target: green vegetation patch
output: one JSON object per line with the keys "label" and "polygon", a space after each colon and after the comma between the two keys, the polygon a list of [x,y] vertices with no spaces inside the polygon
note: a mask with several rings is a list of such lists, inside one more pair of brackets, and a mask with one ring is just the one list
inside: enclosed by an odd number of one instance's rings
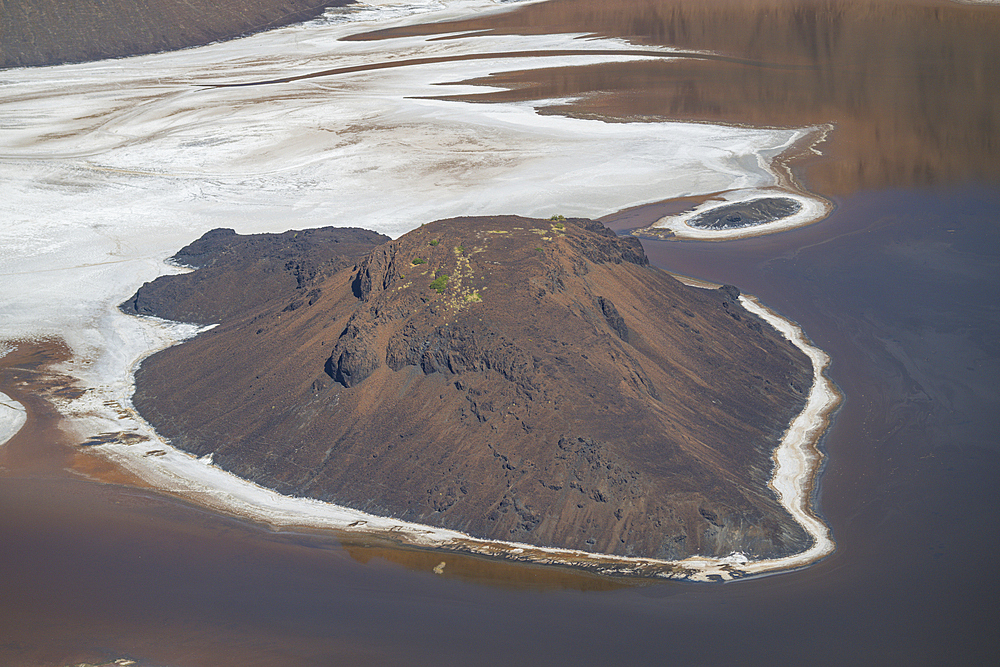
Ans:
{"label": "green vegetation patch", "polygon": [[552,215],[549,220],[552,221],[564,221],[566,220],[565,216],[561,215]]}
{"label": "green vegetation patch", "polygon": [[434,239],[430,241],[429,240],[429,245],[432,246],[436,246],[438,245],[440,241],[438,239]]}
{"label": "green vegetation patch", "polygon": [[426,264],[427,260],[423,258],[416,258],[412,260],[412,264],[415,265]]}
{"label": "green vegetation patch", "polygon": [[439,294],[444,292],[449,280],[449,274],[443,274],[437,278],[430,284],[430,288],[438,292]]}

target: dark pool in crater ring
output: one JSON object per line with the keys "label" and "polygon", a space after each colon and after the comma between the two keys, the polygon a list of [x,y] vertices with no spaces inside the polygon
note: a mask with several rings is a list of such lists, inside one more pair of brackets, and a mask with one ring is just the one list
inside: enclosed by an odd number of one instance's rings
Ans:
{"label": "dark pool in crater ring", "polygon": [[802,208],[802,204],[793,199],[781,197],[766,197],[713,208],[691,218],[687,223],[691,227],[716,230],[733,229],[760,225],[776,221],[798,213]]}

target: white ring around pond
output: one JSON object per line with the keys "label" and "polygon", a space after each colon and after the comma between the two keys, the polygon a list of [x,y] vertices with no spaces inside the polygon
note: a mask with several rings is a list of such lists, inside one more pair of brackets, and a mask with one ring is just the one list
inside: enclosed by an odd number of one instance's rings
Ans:
{"label": "white ring around pond", "polygon": [[[816,196],[810,196],[777,188],[771,189],[756,188],[729,191],[719,195],[682,214],[663,217],[641,232],[649,233],[671,232],[674,238],[698,240],[728,240],[770,234],[812,224],[825,218],[832,210],[832,204],[826,200]],[[714,210],[740,203],[747,203],[766,198],[779,198],[792,200],[798,203],[801,207],[797,212],[775,221],[738,228],[724,229],[709,229],[692,226],[689,222],[696,217]]]}

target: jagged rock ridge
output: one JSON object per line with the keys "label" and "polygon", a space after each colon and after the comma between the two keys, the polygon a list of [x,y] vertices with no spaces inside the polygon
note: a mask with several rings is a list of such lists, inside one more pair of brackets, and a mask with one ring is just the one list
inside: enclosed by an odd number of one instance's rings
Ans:
{"label": "jagged rock ridge", "polygon": [[296,295],[286,306],[290,310],[315,302],[321,291],[317,279],[353,265],[357,257],[390,239],[386,236],[364,229],[326,227],[278,234],[239,235],[232,229],[214,229],[176,253],[170,260],[173,264],[199,269],[193,273],[165,276],[144,285],[119,308],[125,313],[140,315],[155,315],[166,319],[203,324],[217,323],[265,302]]}

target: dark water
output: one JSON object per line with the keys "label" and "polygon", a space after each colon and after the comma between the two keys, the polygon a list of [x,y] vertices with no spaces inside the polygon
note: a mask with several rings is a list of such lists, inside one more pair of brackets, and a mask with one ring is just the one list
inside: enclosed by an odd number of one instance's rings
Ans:
{"label": "dark water", "polygon": [[[340,544],[331,536],[271,533],[140,489],[90,482],[66,472],[52,431],[38,430],[37,461],[0,469],[0,665],[61,665],[129,657],[145,665],[177,666],[382,664],[725,665],[993,665],[1000,648],[995,630],[1000,578],[991,559],[1000,542],[1000,387],[1000,188],[997,184],[996,61],[983,54],[993,48],[968,26],[984,25],[980,9],[937,14],[934,2],[797,3],[839,9],[834,14],[792,10],[772,23],[734,22],[727,2],[703,3],[719,11],[664,12],[677,2],[578,2],[558,1],[529,10],[554,24],[570,28],[601,20],[611,34],[639,33],[686,47],[730,44],[734,55],[769,59],[784,49],[795,63],[817,63],[810,77],[739,76],[728,70],[690,69],[631,79],[636,104],[646,104],[665,77],[689,77],[698,94],[688,100],[713,119],[731,106],[715,103],[734,76],[750,100],[739,113],[752,123],[785,109],[778,122],[836,120],[830,155],[810,167],[821,194],[839,194],[831,218],[807,228],[769,237],[722,243],[645,242],[652,261],[673,271],[737,285],[798,322],[833,359],[831,374],[847,397],[824,444],[829,455],[820,501],[838,544],[836,553],[806,570],[724,585],[618,582],[569,572],[365,544]],[[900,25],[890,40],[867,38],[872,25]],[[979,123],[950,108],[965,95]],[[879,59],[849,55],[862,46],[882,53]],[[641,209],[617,224],[638,227]],[[448,564],[440,577],[431,570],[441,560]],[[600,81],[588,73],[581,90]]]}
{"label": "dark water", "polygon": [[[999,579],[991,558],[1000,536],[998,413],[1000,253],[1000,192],[971,186],[942,192],[867,192],[839,201],[835,214],[821,225],[767,238],[721,244],[664,242],[646,244],[651,258],[670,269],[740,286],[798,321],[834,359],[831,373],[848,397],[825,443],[831,457],[822,482],[822,508],[833,528],[839,549],[825,561],[802,571],[719,586],[672,584],[624,585],[555,571],[367,546],[343,547],[323,536],[277,535],[143,492],[44,475],[0,478],[0,562],[6,575],[0,579],[0,664],[55,664],[129,656],[151,665],[426,664],[602,664],[625,659],[638,664],[716,665],[736,661],[746,664],[984,664],[1000,646],[993,630]],[[451,563],[443,577],[430,572],[439,559]]]}

